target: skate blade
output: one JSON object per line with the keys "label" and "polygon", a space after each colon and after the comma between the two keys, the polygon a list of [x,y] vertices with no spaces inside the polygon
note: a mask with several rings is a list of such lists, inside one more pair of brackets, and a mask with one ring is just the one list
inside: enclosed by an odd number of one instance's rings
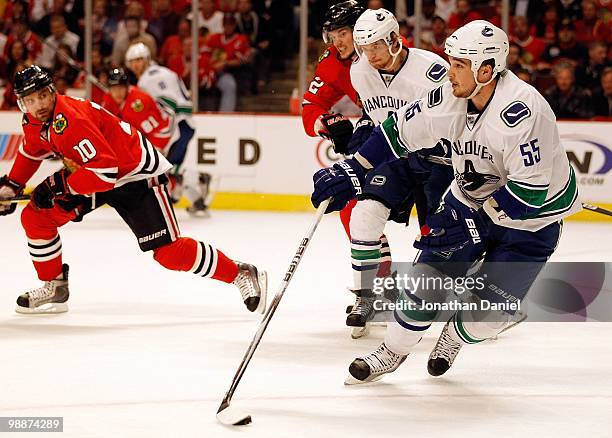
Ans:
{"label": "skate blade", "polygon": [[206,210],[187,210],[188,213],[190,217],[206,219],[211,217],[211,213],[208,209]]}
{"label": "skate blade", "polygon": [[345,378],[344,385],[348,386],[363,385],[361,384],[373,383],[382,379],[384,375],[384,374],[379,375],[375,376],[371,376],[364,380],[359,380],[355,378],[354,378],[350,373],[346,379]]}
{"label": "skate blade", "polygon": [[351,332],[351,338],[354,339],[358,339],[362,337],[367,336],[369,333],[369,327],[368,323],[363,327],[352,327]]}
{"label": "skate blade", "polygon": [[258,281],[260,285],[260,300],[258,306],[255,311],[257,313],[264,314],[266,309],[267,289],[267,271],[259,271],[258,274]]}
{"label": "skate blade", "polygon": [[20,306],[16,306],[15,310],[17,313],[30,315],[37,314],[53,314],[64,313],[68,311],[68,307],[67,303],[47,303],[42,305],[35,308],[28,308]]}

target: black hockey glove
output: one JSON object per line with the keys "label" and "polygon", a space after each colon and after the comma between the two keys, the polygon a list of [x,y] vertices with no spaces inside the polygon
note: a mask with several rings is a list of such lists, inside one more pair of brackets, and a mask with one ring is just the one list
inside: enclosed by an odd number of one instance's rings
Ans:
{"label": "black hockey glove", "polygon": [[353,126],[351,122],[341,114],[323,114],[320,119],[324,129],[319,130],[318,134],[322,137],[330,140],[333,144],[334,151],[339,154],[348,154],[348,145],[353,133]]}
{"label": "black hockey glove", "polygon": [[69,189],[66,180],[68,176],[68,173],[66,169],[61,169],[45,179],[35,188],[31,195],[32,201],[36,207],[43,209],[51,209],[55,204],[55,198],[64,195],[69,194]]}
{"label": "black hockey glove", "polygon": [[318,171],[313,175],[314,189],[311,198],[312,203],[316,209],[325,199],[333,198],[325,212],[327,213],[340,210],[352,199],[361,194],[366,171],[355,159],[347,159],[349,160],[336,162],[331,168],[325,168]]}
{"label": "black hockey glove", "polygon": [[355,129],[349,142],[347,148],[349,154],[354,154],[359,148],[369,137],[375,127],[374,123],[368,115],[364,113],[360,119],[355,126]]}
{"label": "black hockey glove", "polygon": [[[10,199],[16,196],[21,194],[23,190],[23,186],[11,180],[5,174],[0,180],[0,200]],[[0,204],[0,216],[8,215],[14,212],[16,209],[17,204],[13,202],[13,203]]]}
{"label": "black hockey glove", "polygon": [[488,234],[489,226],[492,222],[483,209],[475,210],[466,206],[456,208],[444,203],[435,212],[426,218],[426,224],[421,227],[421,233],[414,242],[414,247],[421,250],[438,252],[457,251],[469,244],[483,244]]}

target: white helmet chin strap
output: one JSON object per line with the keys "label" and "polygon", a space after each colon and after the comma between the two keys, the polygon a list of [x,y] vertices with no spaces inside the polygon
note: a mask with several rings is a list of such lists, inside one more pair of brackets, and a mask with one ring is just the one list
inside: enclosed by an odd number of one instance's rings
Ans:
{"label": "white helmet chin strap", "polygon": [[477,76],[478,72],[474,73],[474,77],[476,84],[475,88],[474,89],[471,94],[467,97],[467,99],[471,99],[475,97],[480,91],[482,88],[490,83],[495,79],[496,75],[494,74],[493,73],[491,79],[484,83],[480,83],[478,80]]}
{"label": "white helmet chin strap", "polygon": [[396,62],[397,58],[401,52],[403,47],[402,48],[401,40],[397,51],[395,52],[394,53],[392,48],[393,44],[389,45],[388,46],[388,51],[392,58],[389,64],[383,68],[381,69],[386,71],[392,68]]}

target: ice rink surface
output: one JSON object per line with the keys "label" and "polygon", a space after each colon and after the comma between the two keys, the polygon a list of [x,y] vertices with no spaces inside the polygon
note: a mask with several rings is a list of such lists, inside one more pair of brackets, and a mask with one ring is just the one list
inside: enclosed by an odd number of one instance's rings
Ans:
{"label": "ice rink surface", "polygon": [[[110,208],[91,213],[81,224],[70,224],[62,230],[64,261],[70,264],[70,313],[48,316],[21,316],[12,312],[17,295],[40,284],[31,265],[18,213],[1,219],[0,360],[0,416],[64,416],[64,433],[49,436],[84,437],[348,437],[352,438],[460,436],[479,437],[545,436],[612,437],[612,323],[522,324],[495,341],[463,348],[447,377],[435,379],[428,376],[425,363],[442,326],[434,326],[402,366],[379,383],[350,388],[342,385],[352,358],[377,348],[384,333],[380,327],[366,339],[352,340],[344,323],[344,309],[354,298],[345,290],[350,280],[349,248],[337,216],[325,216],[231,404],[253,414],[253,424],[239,429],[221,426],[215,419],[216,410],[257,327],[258,318],[246,311],[235,288],[191,275],[166,271],[154,262],[150,254],[141,254],[134,237]],[[216,212],[207,220],[189,218],[183,211],[178,213],[183,235],[210,241],[232,258],[252,262],[269,270],[270,296],[276,292],[281,278],[313,214]],[[554,261],[612,261],[611,225],[568,222]],[[395,260],[410,261],[415,255],[410,243],[416,231],[388,225],[388,234]]]}

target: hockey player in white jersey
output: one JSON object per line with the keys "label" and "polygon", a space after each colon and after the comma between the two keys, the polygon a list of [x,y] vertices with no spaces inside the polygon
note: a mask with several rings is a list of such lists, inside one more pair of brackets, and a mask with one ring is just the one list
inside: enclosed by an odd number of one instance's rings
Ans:
{"label": "hockey player in white jersey", "polygon": [[190,95],[183,82],[173,71],[163,66],[158,65],[151,61],[151,55],[147,46],[142,43],[137,43],[130,46],[126,53],[126,65],[136,76],[138,80],[137,86],[152,96],[158,104],[174,121],[171,125],[173,130],[168,149],[164,153],[169,162],[174,166],[170,174],[171,180],[170,194],[176,203],[183,193],[192,205],[188,209],[189,213],[208,216],[206,202],[210,181],[210,175],[197,172],[195,164],[189,160],[184,161],[189,149],[189,144],[195,133],[192,118],[192,103]]}
{"label": "hockey player in white jersey", "polygon": [[[422,251],[411,274],[432,278],[457,279],[464,277],[473,262],[484,255],[484,264],[476,275],[484,281],[484,288],[471,288],[477,300],[496,303],[504,310],[497,312],[473,312],[461,309],[451,316],[430,356],[428,372],[437,376],[448,370],[463,345],[477,343],[493,337],[507,326],[513,312],[511,304],[523,299],[543,265],[554,251],[561,234],[562,219],[580,210],[576,178],[561,144],[554,113],[539,92],[505,69],[509,38],[502,30],[482,19],[463,26],[447,39],[444,49],[450,60],[449,82],[430,92],[427,97],[415,101],[377,128],[355,155],[358,166],[353,162],[340,165],[332,172],[323,168],[315,178],[314,206],[333,195],[337,205],[360,190],[366,170],[383,162],[416,153],[441,141],[452,146],[452,161],[455,177],[439,208],[428,217],[415,246]],[[412,286],[401,295],[402,309],[394,311],[394,321],[388,323],[384,342],[371,354],[355,359],[349,367],[350,376],[346,383],[374,381],[398,368],[440,312],[427,310],[427,304],[443,301],[448,294],[445,290]],[[523,262],[513,266],[509,262]]]}
{"label": "hockey player in white jersey", "polygon": [[[402,159],[389,163],[383,163],[367,175],[363,191],[351,216],[351,255],[354,278],[353,292],[357,295],[356,301],[346,320],[348,326],[353,327],[352,338],[358,338],[367,333],[367,324],[374,316],[374,301],[377,297],[372,292],[371,284],[374,276],[383,273],[389,269],[379,269],[379,263],[391,263],[381,258],[381,238],[387,219],[406,224],[416,199],[419,213],[423,219],[428,211],[435,207],[453,178],[452,169],[443,165],[427,165]],[[350,72],[351,81],[360,98],[364,114],[357,124],[348,149],[353,152],[367,139],[374,128],[407,103],[426,95],[428,91],[440,85],[447,77],[448,63],[438,55],[428,51],[403,46],[399,30],[399,25],[392,13],[384,9],[368,9],[358,18],[353,29],[353,39],[358,59],[352,64]],[[386,298],[394,299],[393,295]]]}

